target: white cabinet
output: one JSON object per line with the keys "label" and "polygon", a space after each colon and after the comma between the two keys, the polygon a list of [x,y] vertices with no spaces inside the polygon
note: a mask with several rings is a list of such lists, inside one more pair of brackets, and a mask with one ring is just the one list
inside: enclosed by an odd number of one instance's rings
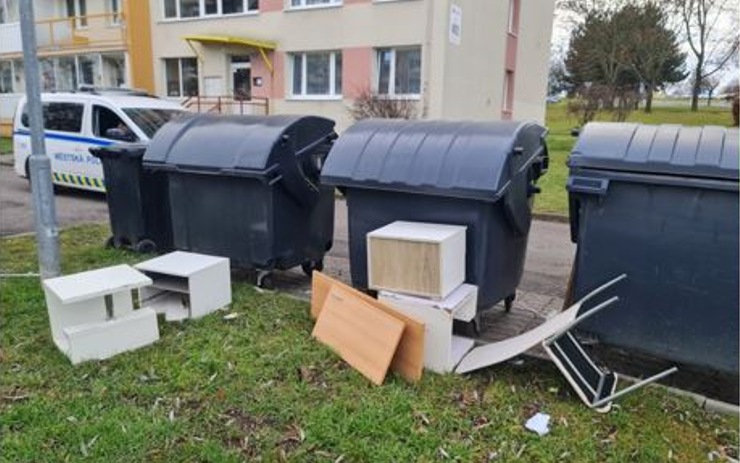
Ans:
{"label": "white cabinet", "polygon": [[228,305],[232,300],[230,273],[230,262],[228,258],[178,251],[137,264],[135,268],[151,278],[153,284],[141,291],[142,304],[153,309],[158,313],[164,313],[166,320],[170,321],[188,318],[198,318]]}
{"label": "white cabinet", "polygon": [[477,286],[465,284],[460,286],[446,298],[440,301],[410,296],[387,291],[379,291],[378,299],[400,312],[425,324],[424,368],[440,373],[451,372],[464,356],[474,345],[474,340],[452,334],[454,320],[470,321],[475,316],[477,301]]}
{"label": "white cabinet", "polygon": [[373,289],[392,291],[438,299],[443,299],[462,284],[465,278],[465,239],[466,227],[462,226],[413,222],[397,221],[367,234],[368,286]]}
{"label": "white cabinet", "polygon": [[120,265],[46,280],[43,283],[53,339],[58,348],[69,357],[73,364],[88,360],[98,360],[107,358],[122,352],[135,349],[152,343],[159,339],[159,335],[156,314],[153,310],[146,308],[134,309],[134,291],[152,283],[151,279],[127,265]]}

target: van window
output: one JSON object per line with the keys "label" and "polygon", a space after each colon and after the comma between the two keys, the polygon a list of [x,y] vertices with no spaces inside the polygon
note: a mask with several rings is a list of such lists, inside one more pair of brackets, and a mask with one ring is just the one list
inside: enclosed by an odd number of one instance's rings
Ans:
{"label": "van window", "polygon": [[94,104],[93,109],[93,132],[96,137],[109,138],[108,129],[119,129],[120,131],[117,137],[112,138],[117,140],[136,141],[137,138],[129,126],[114,112],[108,108]]}
{"label": "van window", "polygon": [[[81,131],[84,108],[84,104],[56,102],[43,103],[43,109],[44,129],[49,130],[78,133]],[[26,104],[24,106],[21,117],[21,124],[25,127],[29,127],[29,123]]]}
{"label": "van window", "polygon": [[186,113],[182,110],[165,109],[149,108],[123,108],[123,112],[151,139],[158,129],[170,120]]}

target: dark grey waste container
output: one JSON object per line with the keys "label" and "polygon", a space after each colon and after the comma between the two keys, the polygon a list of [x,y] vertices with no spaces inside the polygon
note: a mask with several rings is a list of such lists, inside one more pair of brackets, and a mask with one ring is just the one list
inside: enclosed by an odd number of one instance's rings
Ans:
{"label": "dark grey waste container", "polygon": [[523,271],[536,180],[546,171],[548,158],[544,138],[546,130],[535,123],[367,120],[355,124],[343,134],[332,149],[322,172],[322,182],[339,187],[347,199],[351,274],[353,286],[367,289],[366,233],[390,223],[400,220],[464,225],[468,227],[466,237],[466,282],[479,285],[478,308],[486,309],[502,300],[512,301]]}
{"label": "dark grey waste container", "polygon": [[572,240],[578,244],[574,278],[574,297],[579,298],[601,282],[617,274],[626,273],[629,279],[619,287],[619,310],[607,310],[578,326],[594,334],[606,344],[668,360],[735,374],[738,370],[738,219],[738,130],[713,127],[652,126],[632,124],[592,123],[584,128],[569,158],[570,175],[568,181]]}
{"label": "dark grey waste container", "polygon": [[129,247],[140,252],[166,251],[172,248],[172,239],[169,210],[167,179],[164,175],[146,171],[141,167],[146,145],[115,144],[90,149],[91,154],[101,160],[104,177],[112,236],[107,243],[116,247]]}
{"label": "dark grey waste container", "polygon": [[333,189],[320,186],[318,173],[335,137],[333,120],[312,116],[232,116],[194,115],[169,122],[159,130],[147,149],[144,159],[145,168],[168,174],[174,247],[178,249],[229,257],[237,267],[265,270],[284,269],[302,265],[307,273],[321,267],[323,257],[332,245],[334,206]]}

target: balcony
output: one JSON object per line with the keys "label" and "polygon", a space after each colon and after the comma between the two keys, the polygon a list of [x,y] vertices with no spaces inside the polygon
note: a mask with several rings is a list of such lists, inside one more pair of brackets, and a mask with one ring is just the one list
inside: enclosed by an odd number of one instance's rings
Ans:
{"label": "balcony", "polygon": [[[45,19],[36,21],[36,37],[39,53],[57,51],[96,48],[125,48],[126,40],[124,21],[121,13],[102,13],[83,16]],[[20,24],[19,22],[0,25],[0,54],[22,54],[22,46]]]}

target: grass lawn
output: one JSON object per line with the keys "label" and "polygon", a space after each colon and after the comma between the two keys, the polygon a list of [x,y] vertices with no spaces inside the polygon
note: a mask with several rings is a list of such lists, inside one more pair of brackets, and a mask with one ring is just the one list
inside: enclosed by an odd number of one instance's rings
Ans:
{"label": "grass lawn", "polygon": [[6,137],[0,137],[0,154],[12,153],[12,138]]}
{"label": "grass lawn", "polygon": [[[220,313],[180,324],[161,323],[161,340],[155,345],[100,362],[90,362],[73,367],[51,342],[43,295],[36,278],[11,278],[0,281],[0,461],[101,461],[269,461],[430,461],[435,460],[609,462],[706,461],[709,451],[737,457],[738,418],[705,413],[692,402],[652,386],[625,397],[614,411],[602,416],[583,407],[554,367],[544,362],[527,362],[522,366],[501,366],[468,376],[426,374],[418,384],[409,384],[392,374],[382,387],[375,387],[328,350],[310,338],[309,304],[283,295],[257,292],[251,285],[235,280],[233,310],[239,317],[225,321]],[[142,256],[102,247],[108,229],[99,225],[66,230],[60,234],[65,274],[114,263],[135,262]],[[37,270],[33,238],[0,239],[0,272],[20,273]],[[541,438],[523,429],[523,424],[537,409],[552,416],[551,434]]]}
{"label": "grass lawn", "polygon": [[[550,157],[550,168],[548,172],[539,182],[543,192],[535,200],[535,212],[567,215],[567,194],[565,187],[568,174],[566,163],[570,151],[575,142],[575,138],[570,135],[571,129],[577,125],[577,120],[570,118],[566,112],[566,102],[555,104],[547,104],[546,125],[549,130],[547,141]],[[640,110],[631,113],[628,121],[652,124],[713,125],[727,126],[732,123],[731,111],[726,107],[700,107],[698,112],[692,113],[684,106],[653,107],[653,113],[647,114]],[[604,120],[609,120],[609,115],[605,114],[600,117]]]}

